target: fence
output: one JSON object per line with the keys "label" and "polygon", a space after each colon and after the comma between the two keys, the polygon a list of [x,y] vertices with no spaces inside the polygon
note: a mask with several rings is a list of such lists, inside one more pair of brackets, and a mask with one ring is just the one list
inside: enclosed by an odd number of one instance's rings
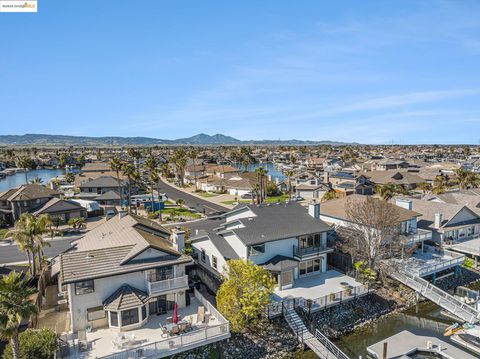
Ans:
{"label": "fence", "polygon": [[267,307],[267,317],[272,318],[280,315],[287,309],[300,307],[304,312],[309,313],[318,311],[365,295],[374,291],[367,284],[356,287],[344,289],[345,290],[323,296],[315,299],[293,298],[288,298],[281,301],[270,303]]}
{"label": "fence", "polygon": [[317,329],[315,331],[315,338],[328,350],[327,357],[335,358],[340,359],[351,359],[334,344],[323,334]]}
{"label": "fence", "polygon": [[230,337],[229,323],[217,309],[196,290],[194,294],[197,300],[205,306],[207,311],[217,318],[220,324],[213,326],[209,326],[183,334],[177,336],[173,336],[165,339],[137,347],[117,353],[112,354],[99,358],[102,359],[128,359],[141,358],[153,356],[158,358],[168,356],[181,351],[187,350],[204,345],[204,344],[220,340],[226,339]]}

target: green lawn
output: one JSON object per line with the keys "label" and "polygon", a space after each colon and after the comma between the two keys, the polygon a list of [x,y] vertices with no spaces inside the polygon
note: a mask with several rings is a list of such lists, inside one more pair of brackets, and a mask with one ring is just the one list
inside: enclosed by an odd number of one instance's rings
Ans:
{"label": "green lawn", "polygon": [[214,193],[202,192],[193,192],[196,194],[202,197],[205,197],[206,198],[218,196],[219,194]]}
{"label": "green lawn", "polygon": [[202,217],[199,213],[195,213],[184,208],[171,208],[163,210],[162,211],[162,215],[168,215],[181,216],[190,217],[196,219],[198,219]]}
{"label": "green lawn", "polygon": [[[271,203],[284,202],[289,200],[289,196],[287,195],[279,195],[281,196],[277,196],[267,197],[267,198],[265,202],[267,203]],[[222,201],[221,203],[229,205],[236,203],[250,203],[253,201],[249,200],[242,200],[244,199],[236,201],[234,200],[226,201]]]}

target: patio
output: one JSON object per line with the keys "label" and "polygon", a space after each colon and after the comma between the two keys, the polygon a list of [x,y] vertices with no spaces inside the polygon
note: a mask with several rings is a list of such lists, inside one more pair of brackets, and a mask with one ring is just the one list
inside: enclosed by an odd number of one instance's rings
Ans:
{"label": "patio", "polygon": [[[191,297],[191,302],[189,306],[178,310],[179,319],[184,319],[193,323],[191,330],[184,334],[178,335],[170,335],[162,333],[161,326],[167,325],[167,317],[173,317],[173,310],[166,314],[150,316],[147,323],[141,328],[121,333],[131,342],[121,350],[113,343],[118,341],[119,332],[106,328],[95,329],[86,334],[87,346],[88,350],[83,352],[74,351],[69,358],[136,358],[154,355],[159,358],[225,339],[230,337],[228,322],[217,312],[215,308],[197,292],[195,297]],[[199,306],[205,306],[205,312],[211,313],[207,323],[198,322],[197,314]]]}
{"label": "patio", "polygon": [[312,299],[312,300],[332,294],[344,291],[347,287],[354,288],[362,286],[362,284],[358,282],[353,278],[335,270],[330,270],[323,273],[302,278],[296,279],[292,288],[275,292],[273,296],[275,300],[280,300],[291,297],[296,298]]}

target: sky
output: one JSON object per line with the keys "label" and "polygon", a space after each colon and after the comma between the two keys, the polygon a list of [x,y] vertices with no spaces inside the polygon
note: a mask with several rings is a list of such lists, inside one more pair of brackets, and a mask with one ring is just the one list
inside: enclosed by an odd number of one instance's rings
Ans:
{"label": "sky", "polygon": [[240,1],[178,0],[133,1],[121,0],[84,1],[38,0],[39,13],[0,13],[0,134],[40,133],[97,136],[142,136],[171,139],[188,137],[200,133],[229,135],[241,139],[279,139],[330,140],[377,144],[480,143],[480,1],[406,1],[390,1],[244,0]]}

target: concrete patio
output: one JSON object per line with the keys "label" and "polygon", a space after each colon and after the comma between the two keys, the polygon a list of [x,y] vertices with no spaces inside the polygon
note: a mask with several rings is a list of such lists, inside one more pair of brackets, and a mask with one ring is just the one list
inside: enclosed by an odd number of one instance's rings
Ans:
{"label": "concrete patio", "polygon": [[315,299],[343,291],[348,287],[353,288],[362,286],[362,283],[357,282],[355,279],[340,272],[334,270],[330,270],[323,273],[302,278],[295,280],[293,288],[274,292],[274,300],[281,300],[289,297],[309,299]]}
{"label": "concrete patio", "polygon": [[[128,338],[132,338],[133,344],[119,350],[113,343],[120,333],[107,327],[93,330],[87,334],[88,350],[81,353],[73,347],[69,358],[129,358],[133,358],[153,355],[158,358],[171,355],[182,351],[187,350],[230,337],[228,322],[212,307],[207,306],[195,297],[191,297],[191,305],[184,308],[180,308],[178,312],[180,319],[192,320],[192,330],[185,334],[172,336],[162,333],[161,327],[167,323],[166,318],[173,316],[173,310],[163,315],[153,315],[149,317],[146,325],[141,328],[122,333]],[[209,323],[197,323],[197,315],[198,307],[205,305],[205,310],[211,314]]]}

